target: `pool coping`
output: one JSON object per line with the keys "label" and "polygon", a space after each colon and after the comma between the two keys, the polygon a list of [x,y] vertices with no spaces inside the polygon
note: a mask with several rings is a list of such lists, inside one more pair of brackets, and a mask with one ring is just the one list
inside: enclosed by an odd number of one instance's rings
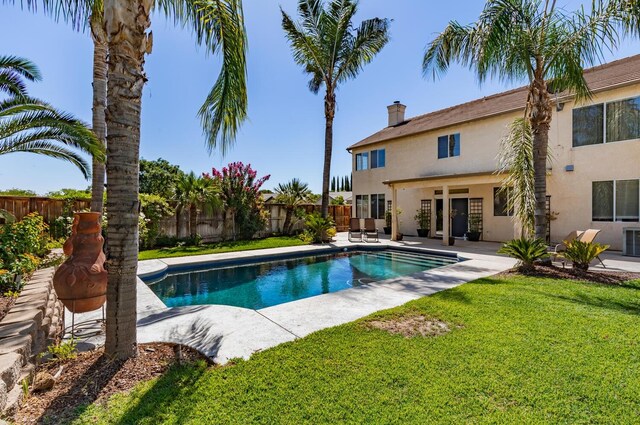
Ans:
{"label": "pool coping", "polygon": [[230,359],[238,357],[248,358],[255,353],[282,343],[293,341],[316,331],[354,321],[375,312],[402,305],[409,301],[460,285],[469,281],[495,274],[512,267],[515,262],[505,257],[467,252],[463,253],[413,246],[402,246],[386,240],[376,244],[338,242],[324,245],[288,247],[139,261],[139,275],[147,278],[183,267],[188,268],[195,265],[243,264],[287,257],[326,253],[347,248],[351,250],[378,250],[390,248],[396,250],[425,253],[454,257],[465,260],[457,263],[420,272],[410,275],[365,284],[330,293],[318,295],[256,310],[222,305],[198,305],[168,308],[142,280],[138,277],[138,342],[172,342],[191,346],[222,365]]}

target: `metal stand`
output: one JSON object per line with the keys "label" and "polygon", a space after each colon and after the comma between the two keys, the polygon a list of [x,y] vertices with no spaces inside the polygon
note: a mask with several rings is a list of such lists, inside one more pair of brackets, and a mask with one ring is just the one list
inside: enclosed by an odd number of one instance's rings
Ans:
{"label": "metal stand", "polygon": [[[105,323],[105,306],[104,304],[100,307],[101,311],[101,318],[81,321],[76,323],[75,316],[76,314],[72,310],[75,310],[75,300],[72,300],[72,309],[70,310],[72,317],[72,325],[64,328],[63,337],[69,333],[71,334],[71,338],[75,340],[76,335],[81,338],[87,338],[99,335],[103,332],[103,327]],[[64,309],[66,315],[66,306]]]}

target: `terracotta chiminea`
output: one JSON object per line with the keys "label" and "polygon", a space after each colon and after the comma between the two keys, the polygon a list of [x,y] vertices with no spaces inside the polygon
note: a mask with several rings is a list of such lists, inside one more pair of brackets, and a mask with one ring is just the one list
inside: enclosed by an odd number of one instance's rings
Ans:
{"label": "terracotta chiminea", "polygon": [[104,239],[101,234],[100,213],[95,212],[75,213],[71,237],[64,243],[63,250],[68,257],[66,261],[59,267],[54,276],[54,287],[59,298],[68,310],[74,313],[81,313],[96,310],[106,302],[107,272],[104,268],[105,256],[102,250]]}

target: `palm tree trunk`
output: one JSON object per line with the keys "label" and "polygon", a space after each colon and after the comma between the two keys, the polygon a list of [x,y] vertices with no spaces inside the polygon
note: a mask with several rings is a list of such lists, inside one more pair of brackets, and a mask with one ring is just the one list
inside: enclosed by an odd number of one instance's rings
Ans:
{"label": "palm tree trunk", "polygon": [[536,238],[546,239],[547,224],[546,207],[546,197],[547,195],[546,184],[548,149],[548,141],[550,124],[552,117],[552,111],[551,102],[544,79],[539,78],[533,81],[531,89],[531,99],[530,118],[533,135],[534,186],[535,194],[534,233]]}
{"label": "palm tree trunk", "polygon": [[197,236],[197,207],[193,202],[190,206],[189,213],[189,224],[190,234],[191,238],[195,241],[195,237]]}
{"label": "palm tree trunk", "polygon": [[139,154],[141,97],[146,78],[144,72],[144,55],[151,50],[151,42],[146,33],[150,25],[150,12],[153,0],[106,0],[104,12],[109,54],[108,65],[108,81],[106,118],[107,126],[107,191],[108,233],[109,243],[105,354],[111,358],[126,359],[136,355],[136,277],[138,248],[139,188]]}
{"label": "palm tree trunk", "polygon": [[[106,141],[106,127],[105,116],[107,89],[107,36],[102,24],[100,17],[92,16],[90,22],[92,37],[94,45],[93,64],[93,88],[92,129],[96,136],[104,145]],[[92,161],[92,188],[91,211],[103,213],[103,200],[105,176],[105,164],[100,162],[93,158]]]}
{"label": "palm tree trunk", "polygon": [[286,212],[285,219],[283,226],[283,233],[286,235],[290,235],[291,231],[290,232],[291,224],[292,211],[290,208],[286,208]]}
{"label": "palm tree trunk", "polygon": [[332,88],[328,86],[325,98],[325,117],[326,121],[325,126],[325,152],[324,157],[323,180],[322,198],[321,213],[323,218],[326,218],[328,214],[329,204],[329,195],[330,173],[332,155],[333,133],[333,122],[335,114],[335,95]]}

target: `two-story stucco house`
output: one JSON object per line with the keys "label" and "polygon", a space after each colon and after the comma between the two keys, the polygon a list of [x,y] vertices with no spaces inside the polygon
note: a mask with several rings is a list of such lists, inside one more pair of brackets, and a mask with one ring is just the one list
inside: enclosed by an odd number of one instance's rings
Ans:
{"label": "two-story stucco house", "polygon": [[[388,126],[347,148],[353,155],[353,205],[354,217],[374,217],[379,228],[385,226],[385,212],[401,209],[398,232],[416,236],[417,225],[413,217],[420,208],[429,215],[430,237],[440,237],[444,234],[462,238],[468,230],[470,220],[481,232],[482,240],[502,241],[514,238],[515,230],[503,193],[498,191],[503,176],[496,174],[498,148],[508,126],[515,118],[523,116],[527,88],[519,88],[405,120],[405,106],[397,102],[388,107],[389,119]],[[593,93],[591,101],[576,104],[570,94],[560,93],[556,96],[549,143],[553,158],[548,165],[548,207],[551,218],[549,239],[560,242],[570,231],[594,228],[603,230],[596,241],[612,245],[611,249],[622,249],[624,236],[640,247],[640,232],[623,234],[625,228],[640,228],[640,54],[586,70],[585,77]]]}

